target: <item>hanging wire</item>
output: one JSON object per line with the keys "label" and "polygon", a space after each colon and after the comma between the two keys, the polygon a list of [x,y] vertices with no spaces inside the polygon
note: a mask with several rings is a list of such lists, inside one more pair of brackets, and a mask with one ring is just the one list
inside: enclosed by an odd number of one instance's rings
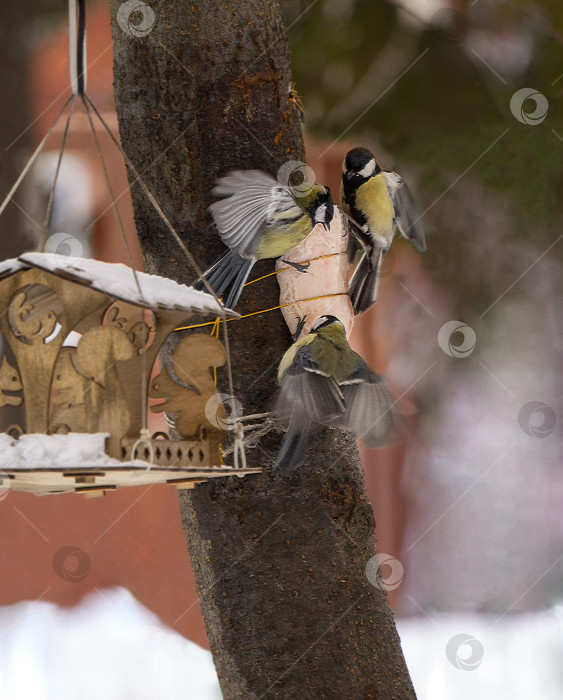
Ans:
{"label": "hanging wire", "polygon": [[[77,94],[83,95],[86,85],[86,64],[85,60],[86,48],[85,15],[85,0],[69,0],[69,61],[71,85],[73,94],[66,101],[50,128],[26,164],[24,168],[0,206],[0,217],[27,174],[44,148],[66,109],[70,104],[69,115],[66,124],[55,177],[55,182],[50,195],[48,207],[48,217],[50,215],[56,182],[68,133],[75,98]],[[44,224],[41,235],[40,244],[40,250],[43,251],[45,243],[45,231],[46,225]],[[77,3],[78,5],[78,19],[77,16]]]}
{"label": "hanging wire", "polygon": [[127,239],[123,223],[111,183],[106,164],[96,130],[94,126],[89,106],[85,95],[81,96],[84,104],[90,128],[94,138],[98,158],[101,164],[106,184],[110,197],[112,207],[117,221],[120,234],[127,256],[129,265],[132,270],[139,295],[144,299],[137,272],[135,268],[132,254]]}
{"label": "hanging wire", "polygon": [[179,236],[175,229],[148,188],[129,157],[113,134],[109,126],[88,95],[84,95],[85,98],[124,159],[128,167],[135,177],[135,184],[138,183],[152,205],[184,254],[198,277],[219,306],[221,316],[224,317],[224,307],[220,299],[204,276],[200,268],[197,264],[193,256]]}
{"label": "hanging wire", "polygon": [[51,127],[38,146],[28,161],[14,184],[4,199],[0,207],[0,216],[2,214],[13,197],[19,186],[27,174],[37,158],[44,148],[66,109],[68,105],[74,101],[75,96],[71,95],[65,103],[62,108]]}
{"label": "hanging wire", "polygon": [[44,218],[42,224],[39,245],[40,252],[44,252],[47,240],[48,228],[54,201],[55,192],[67,139],[74,107],[74,94],[70,103],[69,111],[63,134],[61,145],[59,152],[56,169],[52,185]]}
{"label": "hanging wire", "polygon": [[[141,177],[131,160],[113,134],[109,126],[88,96],[84,94],[83,99],[88,102],[124,159],[127,165],[150,202],[172,235],[198,277],[217,303],[221,320],[226,321],[225,307],[206,279],[191,253],[182,240]],[[227,359],[227,376],[230,396],[231,416],[234,420],[233,430],[236,434],[238,421],[236,415],[236,400],[234,394],[234,385],[231,360],[230,347],[227,324],[223,322],[223,330],[224,342]],[[238,451],[242,452],[241,461],[246,464],[243,447],[235,452],[235,469],[238,464]],[[235,440],[239,439],[235,435]]]}
{"label": "hanging wire", "polygon": [[85,5],[85,0],[69,0],[69,60],[71,87],[74,95],[84,95],[86,87],[86,33],[85,24],[86,20]]}
{"label": "hanging wire", "polygon": [[[125,231],[99,140],[92,118],[90,107],[85,94],[86,82],[86,21],[85,0],[69,0],[69,56],[72,92],[80,96],[84,105],[111,202],[127,257],[141,301],[146,303]],[[142,425],[138,439],[132,447],[131,458],[133,460],[138,446],[142,444],[148,447],[151,465],[154,461],[154,453],[148,428],[147,361],[145,346],[141,352],[141,415]],[[147,310],[142,308],[142,323],[148,328],[146,321]],[[66,131],[63,141],[63,150],[66,137]],[[78,6],[78,21],[76,15]],[[58,166],[60,166],[61,151]]]}
{"label": "hanging wire", "polygon": [[[136,286],[140,297],[143,303],[147,303],[144,297],[138,274],[135,268],[130,248],[127,239],[124,227],[108,172],[106,164],[96,130],[95,129],[90,109],[84,95],[80,95],[84,104],[90,127],[95,142],[97,154],[101,164],[112,207],[117,221],[121,237],[133,275]],[[142,419],[142,427],[139,440],[134,445],[132,451],[133,455],[139,443],[146,443],[149,447],[151,459],[151,464],[153,460],[153,452],[148,429],[148,397],[145,390],[147,383],[147,371],[146,352],[144,347],[141,356],[141,375],[142,397],[141,411]],[[142,321],[148,326],[145,322],[146,309],[142,308]]]}

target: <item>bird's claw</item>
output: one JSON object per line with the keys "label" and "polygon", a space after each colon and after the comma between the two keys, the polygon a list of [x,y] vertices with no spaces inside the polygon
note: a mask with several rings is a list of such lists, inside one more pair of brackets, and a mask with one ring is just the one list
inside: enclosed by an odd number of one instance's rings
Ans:
{"label": "bird's claw", "polygon": [[310,261],[305,264],[297,263],[288,261],[282,258],[282,262],[292,267],[299,272],[304,273],[306,272],[310,265]]}
{"label": "bird's claw", "polygon": [[305,325],[307,317],[307,315],[306,315],[302,317],[297,317],[297,321],[298,321],[295,333],[292,335],[292,339],[294,343],[298,340]]}

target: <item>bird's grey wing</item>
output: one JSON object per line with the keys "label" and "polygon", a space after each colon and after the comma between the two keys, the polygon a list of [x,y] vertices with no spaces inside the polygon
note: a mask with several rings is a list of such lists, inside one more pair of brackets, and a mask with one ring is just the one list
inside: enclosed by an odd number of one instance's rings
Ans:
{"label": "bird's grey wing", "polygon": [[384,174],[388,192],[393,204],[395,211],[395,223],[399,231],[403,237],[410,241],[418,252],[426,252],[426,245],[425,236],[420,214],[412,196],[408,188],[402,179],[397,173],[385,171]]}
{"label": "bird's grey wing", "polygon": [[397,441],[404,436],[405,431],[402,417],[396,408],[383,378],[376,374],[357,354],[358,364],[352,375],[339,385],[344,397],[345,411],[332,425],[341,429],[354,431],[368,447],[382,447]]}
{"label": "bird's grey wing", "polygon": [[313,421],[318,423],[327,424],[343,414],[344,410],[344,404],[343,395],[335,379],[320,370],[312,357],[309,347],[305,346],[298,351],[292,364],[281,379],[280,390],[276,406],[276,410],[284,423],[302,420],[304,424]]}
{"label": "bird's grey wing", "polygon": [[224,244],[243,258],[252,258],[260,243],[260,238],[267,224],[280,212],[291,211],[301,212],[289,190],[278,184],[274,178],[260,171],[250,170],[248,171],[234,171],[219,179],[212,192],[219,200],[210,205],[209,210]]}

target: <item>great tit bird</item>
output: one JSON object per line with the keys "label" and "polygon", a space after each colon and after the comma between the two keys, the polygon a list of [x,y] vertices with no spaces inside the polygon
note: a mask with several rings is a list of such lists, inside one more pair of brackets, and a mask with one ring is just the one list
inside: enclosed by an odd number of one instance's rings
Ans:
{"label": "great tit bird", "polygon": [[343,325],[335,316],[327,315],[321,317],[314,323],[311,332],[294,343],[284,355],[279,366],[278,377],[280,388],[276,409],[282,423],[288,426],[287,433],[276,460],[275,469],[284,474],[294,466],[304,450],[311,427],[314,423],[354,432],[363,439],[367,447],[381,447],[399,437],[403,432],[401,416],[396,409],[382,377],[373,372],[360,356],[350,348]]}
{"label": "great tit bird", "polygon": [[[318,222],[327,229],[334,215],[334,206],[329,188],[313,183],[303,183],[294,188],[281,185],[271,176],[259,170],[232,171],[219,179],[212,192],[219,200],[208,207],[223,243],[231,250],[203,274],[217,295],[224,297],[225,306],[234,309],[251,269],[257,260],[281,257],[307,237]],[[205,290],[204,284],[200,281],[195,288]],[[304,267],[291,263],[302,271]]]}
{"label": "great tit bird", "polygon": [[395,232],[399,231],[403,237],[410,241],[418,252],[424,252],[426,248],[425,235],[417,208],[405,183],[397,173],[382,170],[369,150],[359,147],[349,151],[344,159],[341,189],[341,208],[349,218],[351,234],[349,252],[353,255],[359,249],[363,249],[364,253],[350,281],[349,293],[355,314],[363,313],[377,301],[378,288],[378,270],[384,255],[391,245]]}

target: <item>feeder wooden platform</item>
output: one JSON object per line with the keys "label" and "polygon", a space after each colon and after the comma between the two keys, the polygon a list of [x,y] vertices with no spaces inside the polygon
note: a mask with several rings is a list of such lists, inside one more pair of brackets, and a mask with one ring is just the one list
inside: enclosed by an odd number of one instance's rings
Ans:
{"label": "feeder wooden platform", "polygon": [[221,477],[244,476],[261,472],[258,468],[247,469],[208,465],[220,464],[220,455],[209,451],[213,446],[206,440],[191,441],[156,438],[143,442],[123,438],[114,451],[109,448],[111,437],[106,434],[82,434],[71,433],[64,435],[28,434],[16,439],[6,434],[0,434],[0,496],[9,490],[26,492],[42,495],[77,492],[87,496],[101,496],[118,488],[159,484],[173,484],[179,489],[193,488],[198,483]]}
{"label": "feeder wooden platform", "polygon": [[192,489],[198,484],[213,478],[241,476],[259,473],[261,469],[235,469],[227,466],[198,468],[194,467],[157,467],[147,464],[147,467],[127,465],[120,467],[44,468],[28,469],[7,468],[0,471],[0,494],[10,490],[44,495],[76,492],[88,497],[103,496],[106,492],[125,487],[159,484],[173,484],[178,489]]}

